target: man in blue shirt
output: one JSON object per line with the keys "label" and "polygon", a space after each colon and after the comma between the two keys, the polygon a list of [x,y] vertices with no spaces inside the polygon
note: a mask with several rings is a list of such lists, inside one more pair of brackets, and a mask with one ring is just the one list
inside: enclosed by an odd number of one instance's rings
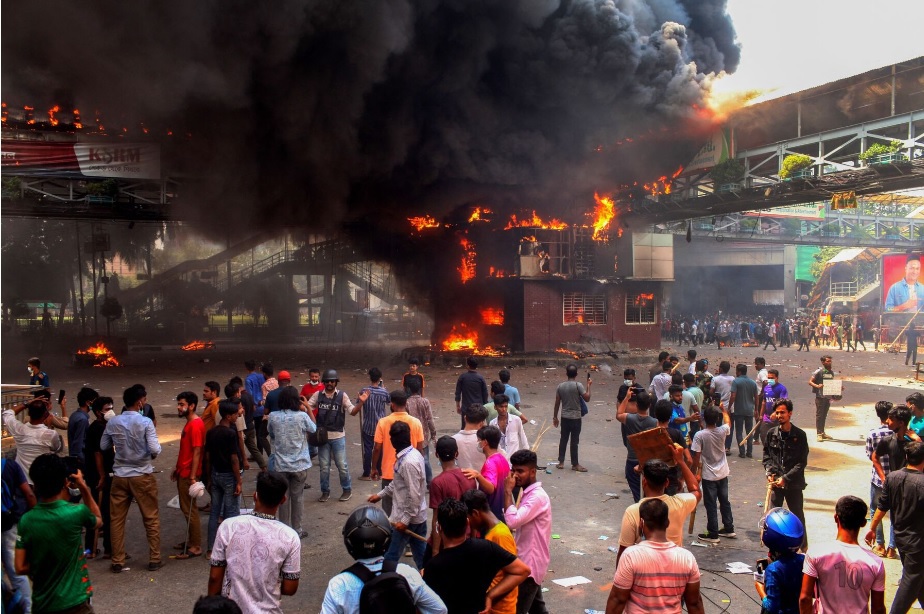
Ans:
{"label": "man in blue shirt", "polygon": [[160,527],[158,511],[158,488],[152,463],[161,450],[153,423],[141,414],[145,392],[133,386],[123,392],[124,409],[122,414],[108,421],[99,447],[103,450],[115,447],[114,476],[112,483],[110,499],[112,554],[111,572],[118,573],[122,571],[125,560],[125,523],[132,498],[138,503],[149,542],[149,571],[156,571],[163,566],[160,550]]}
{"label": "man in blue shirt", "polygon": [[916,254],[910,254],[907,259],[904,278],[891,285],[887,295],[885,307],[886,312],[914,312],[924,309],[924,285],[918,281],[921,270],[920,256]]}
{"label": "man in blue shirt", "polygon": [[46,388],[50,388],[50,381],[47,373],[41,370],[41,360],[37,357],[33,357],[28,360],[27,367],[30,373],[30,377],[29,384],[33,386],[37,385]]}
{"label": "man in blue shirt", "polygon": [[87,431],[89,427],[89,416],[91,404],[100,396],[93,388],[83,387],[77,394],[78,409],[69,416],[67,430],[68,447],[69,455],[77,458],[81,469],[85,467],[84,449]]}

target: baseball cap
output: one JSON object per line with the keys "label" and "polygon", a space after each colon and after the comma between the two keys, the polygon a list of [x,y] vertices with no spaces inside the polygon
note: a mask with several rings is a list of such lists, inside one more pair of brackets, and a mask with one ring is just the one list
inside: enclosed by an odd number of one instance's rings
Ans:
{"label": "baseball cap", "polygon": [[291,381],[291,376],[289,372],[285,370],[280,370],[277,376],[277,380],[287,380]]}

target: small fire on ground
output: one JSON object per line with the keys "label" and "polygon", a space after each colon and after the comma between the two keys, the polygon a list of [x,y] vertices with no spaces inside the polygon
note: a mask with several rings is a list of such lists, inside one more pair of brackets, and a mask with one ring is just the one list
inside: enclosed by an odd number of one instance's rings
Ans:
{"label": "small fire on ground", "polygon": [[181,347],[182,351],[195,351],[214,348],[214,342],[210,341],[203,341],[195,340]]}
{"label": "small fire on ground", "polygon": [[80,359],[85,361],[95,367],[117,367],[122,365],[116,358],[108,347],[101,341],[92,346],[84,350],[78,350],[76,354]]}

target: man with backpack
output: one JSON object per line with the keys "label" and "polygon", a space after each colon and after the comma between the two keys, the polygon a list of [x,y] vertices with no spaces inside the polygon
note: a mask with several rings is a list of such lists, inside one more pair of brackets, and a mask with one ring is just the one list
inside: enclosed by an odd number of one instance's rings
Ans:
{"label": "man with backpack", "polygon": [[383,556],[390,544],[392,532],[391,524],[383,511],[375,506],[367,505],[355,509],[345,523],[342,533],[347,550],[357,563],[330,579],[321,607],[321,614],[413,614],[418,611],[422,614],[447,614],[447,609],[441,599],[422,579],[419,572],[409,565],[384,560]]}

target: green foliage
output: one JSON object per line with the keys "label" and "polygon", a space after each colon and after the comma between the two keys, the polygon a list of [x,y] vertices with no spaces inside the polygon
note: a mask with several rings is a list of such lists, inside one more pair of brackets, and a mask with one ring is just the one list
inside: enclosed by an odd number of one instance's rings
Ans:
{"label": "green foliage", "polygon": [[782,166],[779,175],[782,180],[789,177],[794,173],[809,167],[813,164],[813,158],[807,155],[801,154],[792,154],[787,156],[783,159]]}
{"label": "green foliage", "polygon": [[817,280],[820,276],[826,264],[844,248],[838,247],[823,247],[812,257],[815,261],[810,268],[811,275]]}
{"label": "green foliage", "polygon": [[96,196],[105,196],[114,197],[118,195],[118,182],[114,179],[106,179],[106,180],[95,182],[88,182],[86,185],[86,190],[88,194]]}
{"label": "green foliage", "polygon": [[744,175],[745,169],[743,164],[736,159],[730,158],[720,163],[713,167],[709,174],[712,178],[717,187],[725,184],[738,182]]}
{"label": "green foliage", "polygon": [[894,153],[900,150],[902,146],[902,142],[897,140],[892,140],[889,145],[887,145],[880,143],[875,143],[867,148],[867,149],[859,155],[859,160],[867,161],[877,156],[887,154]]}
{"label": "green foliage", "polygon": [[6,199],[17,200],[22,197],[22,183],[20,178],[16,177],[6,177],[2,179],[2,197]]}

